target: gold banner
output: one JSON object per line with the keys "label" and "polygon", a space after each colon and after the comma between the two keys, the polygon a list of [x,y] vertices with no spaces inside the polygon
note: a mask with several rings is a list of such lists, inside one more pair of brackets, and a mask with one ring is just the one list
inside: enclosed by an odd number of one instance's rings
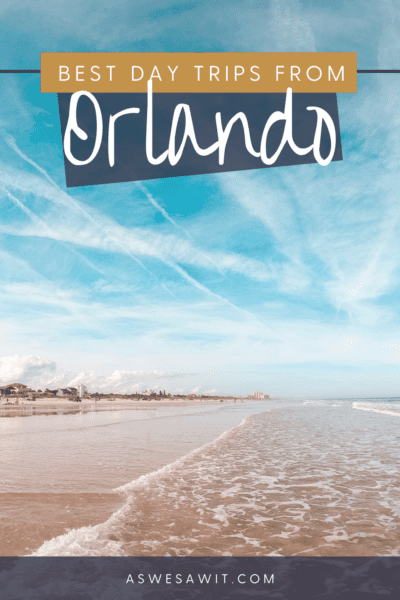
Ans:
{"label": "gold banner", "polygon": [[357,89],[357,53],[332,52],[328,53],[242,53],[188,53],[184,52],[146,53],[41,53],[41,91],[45,93],[71,93],[83,90],[94,93],[147,93],[147,80],[152,79],[154,93],[285,93],[289,86],[296,93],[355,93]]}

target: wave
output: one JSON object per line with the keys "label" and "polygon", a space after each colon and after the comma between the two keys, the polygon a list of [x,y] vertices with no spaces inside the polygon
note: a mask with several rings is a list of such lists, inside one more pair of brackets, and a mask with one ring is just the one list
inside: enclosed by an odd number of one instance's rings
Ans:
{"label": "wave", "polygon": [[[371,403],[353,402],[352,406],[354,409],[368,411],[376,412],[377,413],[400,417],[400,404],[397,410],[388,410],[386,403]],[[391,403],[391,409],[395,408]]]}
{"label": "wave", "polygon": [[126,518],[131,508],[131,503],[134,499],[133,492],[147,487],[158,478],[181,468],[190,460],[206,450],[217,447],[221,440],[232,434],[236,430],[244,426],[255,415],[251,415],[244,418],[240,424],[226,431],[214,440],[194,450],[170,464],[148,474],[144,475],[133,481],[112,490],[125,496],[125,504],[117,511],[104,523],[94,526],[89,526],[71,530],[65,534],[44,542],[36,551],[28,556],[126,556],[122,549],[123,543],[116,540],[110,540],[110,532]]}
{"label": "wave", "polygon": [[[358,556],[397,553],[400,523],[400,478],[396,422],[371,418],[366,414],[355,414],[350,403],[341,411],[335,406],[310,404],[284,407],[248,416],[238,425],[225,432],[216,439],[157,471],[143,476],[114,490],[124,496],[126,502],[102,525],[73,530],[44,543],[33,555],[40,556],[277,556],[314,555]],[[387,410],[382,403],[354,402],[353,408]],[[400,414],[391,406],[395,415]]]}

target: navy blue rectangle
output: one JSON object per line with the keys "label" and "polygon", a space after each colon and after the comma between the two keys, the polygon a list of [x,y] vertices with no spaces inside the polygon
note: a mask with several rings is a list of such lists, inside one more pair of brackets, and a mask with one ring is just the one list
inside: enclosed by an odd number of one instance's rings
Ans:
{"label": "navy blue rectangle", "polygon": [[[182,157],[176,165],[172,166],[167,158],[161,165],[151,165],[147,159],[145,146],[146,130],[147,94],[136,94],[98,94],[94,95],[100,105],[104,129],[101,147],[93,161],[86,165],[74,165],[64,156],[67,187],[82,186],[212,173],[268,168],[259,157],[252,156],[246,149],[242,123],[237,121],[233,126],[227,145],[224,165],[219,164],[217,151],[208,156],[199,156],[188,139]],[[259,152],[262,133],[269,116],[276,111],[284,111],[286,94],[239,94],[157,94],[153,95],[154,113],[154,157],[162,154],[168,147],[172,119],[175,107],[180,103],[189,104],[198,145],[202,148],[207,148],[217,141],[215,115],[220,111],[223,128],[240,111],[247,117],[253,148]],[[293,94],[293,140],[299,146],[305,148],[313,144],[317,120],[316,110],[306,110],[311,106],[322,108],[332,117],[336,133],[336,148],[332,160],[337,161],[342,160],[339,120],[336,94]],[[96,134],[96,117],[92,101],[83,95],[78,102],[77,117],[78,125],[88,134],[88,140],[82,141],[75,134],[71,133],[71,150],[74,157],[84,162],[92,153]],[[313,152],[300,157],[286,143],[272,167],[316,163]],[[139,108],[141,113],[126,115],[117,119],[115,127],[115,165],[111,168],[108,157],[108,126],[110,116],[131,107]],[[281,121],[274,124],[269,132],[267,145],[268,155],[272,155],[279,146],[285,123]],[[58,94],[60,118],[63,141],[67,124],[71,94]],[[322,128],[321,147],[322,158],[327,158],[330,150],[330,138],[325,123]],[[183,136],[184,118],[181,114],[177,135],[177,149]]]}
{"label": "navy blue rectangle", "polygon": [[228,557],[152,557],[148,558],[128,557],[41,557],[26,557],[22,558],[0,558],[0,587],[2,600],[172,600],[188,599],[227,600],[250,598],[271,598],[283,600],[373,600],[378,598],[393,599],[400,597],[400,557],[246,557],[242,558]]}

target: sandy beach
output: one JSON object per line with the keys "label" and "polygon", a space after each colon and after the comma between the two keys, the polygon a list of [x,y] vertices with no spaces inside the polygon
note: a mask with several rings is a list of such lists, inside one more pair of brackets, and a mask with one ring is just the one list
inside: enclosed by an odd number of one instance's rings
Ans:
{"label": "sandy beach", "polygon": [[[113,491],[117,487],[163,467],[217,437],[225,430],[241,421],[241,412],[249,405],[248,401],[198,399],[140,400],[117,398],[113,401],[84,399],[79,403],[51,397],[30,401],[18,398],[18,404],[0,400],[0,449],[0,556],[15,556],[33,553],[45,541],[82,527],[95,526],[107,521],[123,504],[123,496]],[[238,408],[240,414],[234,414]]]}
{"label": "sandy beach", "polygon": [[156,407],[169,409],[169,408],[219,405],[223,403],[228,404],[249,402],[249,399],[236,399],[232,398],[216,399],[201,399],[181,398],[149,400],[136,399],[116,398],[112,400],[103,398],[98,400],[82,398],[80,402],[75,402],[62,398],[48,397],[37,399],[33,402],[24,398],[4,400],[4,398],[0,399],[0,416],[9,417],[26,416],[36,414],[51,414],[106,411],[136,410],[155,409]]}
{"label": "sandy beach", "polygon": [[79,556],[351,556],[399,555],[400,524],[398,421],[400,413],[400,402],[269,400],[261,402],[231,401],[108,401],[72,403],[50,399],[34,407],[30,404],[0,407],[1,446],[0,463],[0,555]]}

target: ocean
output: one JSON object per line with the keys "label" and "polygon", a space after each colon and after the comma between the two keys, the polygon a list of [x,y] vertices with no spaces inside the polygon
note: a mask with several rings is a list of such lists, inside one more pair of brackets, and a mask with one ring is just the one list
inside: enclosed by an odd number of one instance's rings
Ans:
{"label": "ocean", "polygon": [[400,545],[400,432],[400,399],[338,399],[322,400],[284,399],[280,400],[223,402],[211,405],[173,406],[123,410],[63,412],[45,415],[19,411],[0,416],[0,555],[75,556],[354,556],[399,555]]}

